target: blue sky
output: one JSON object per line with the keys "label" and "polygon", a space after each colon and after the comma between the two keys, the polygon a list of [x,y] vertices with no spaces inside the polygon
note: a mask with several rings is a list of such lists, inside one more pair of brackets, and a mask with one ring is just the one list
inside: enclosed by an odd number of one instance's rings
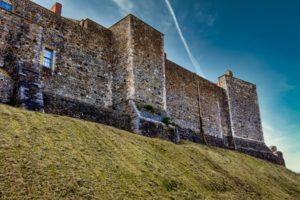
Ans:
{"label": "blue sky", "polygon": [[[180,34],[166,0],[57,0],[59,2],[63,4],[63,16],[77,19],[90,18],[107,27],[113,24],[129,13],[132,13],[153,26],[165,34],[165,49],[170,59],[192,71],[202,74],[208,79],[215,82],[227,69],[232,69],[235,76],[253,83],[257,84],[266,144],[271,145],[276,145],[284,154],[288,168],[300,173],[300,89],[299,85],[300,69],[300,0],[274,0],[270,1],[248,0],[169,0],[178,23],[182,36]],[[50,8],[56,0],[34,0],[45,7]]]}

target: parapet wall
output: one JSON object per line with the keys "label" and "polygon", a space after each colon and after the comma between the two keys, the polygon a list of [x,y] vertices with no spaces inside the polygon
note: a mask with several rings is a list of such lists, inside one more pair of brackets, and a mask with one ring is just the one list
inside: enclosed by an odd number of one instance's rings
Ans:
{"label": "parapet wall", "polygon": [[[65,18],[42,7],[28,0],[12,0],[13,11],[9,12],[0,8],[0,68],[0,101],[33,110],[80,118],[110,125],[150,137],[157,137],[177,142],[183,139],[225,148],[235,149],[248,154],[280,164],[284,163],[281,152],[271,152],[264,142],[256,90],[254,85],[238,79],[229,74],[220,77],[218,84],[213,83],[168,60],[165,56],[163,34],[134,16],[129,15],[108,29],[89,19],[79,21]],[[45,48],[52,50],[54,55],[52,68],[47,68],[42,64],[43,54]]]}

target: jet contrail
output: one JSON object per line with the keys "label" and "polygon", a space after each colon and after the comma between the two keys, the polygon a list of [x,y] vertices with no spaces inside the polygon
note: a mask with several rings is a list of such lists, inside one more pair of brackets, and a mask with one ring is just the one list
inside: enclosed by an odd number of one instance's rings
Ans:
{"label": "jet contrail", "polygon": [[200,75],[204,76],[204,74],[199,63],[195,58],[191,52],[191,51],[187,43],[179,25],[178,21],[173,9],[169,0],[165,0],[166,4],[171,15],[173,19],[175,24],[180,37],[183,43],[186,50],[191,61],[193,66],[194,66],[196,73],[197,71]]}

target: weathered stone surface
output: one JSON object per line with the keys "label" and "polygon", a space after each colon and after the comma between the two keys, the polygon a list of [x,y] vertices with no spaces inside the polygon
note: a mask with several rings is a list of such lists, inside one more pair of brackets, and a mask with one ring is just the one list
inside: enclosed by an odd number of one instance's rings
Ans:
{"label": "weathered stone surface", "polygon": [[[43,41],[42,46],[50,48],[55,51],[55,63],[51,74],[46,76],[44,72],[43,80],[45,87],[44,91],[51,93],[56,93],[63,96],[99,106],[108,107],[112,107],[112,94],[111,89],[112,85],[111,62],[111,32],[106,29],[98,29],[94,32],[95,28],[84,28],[75,22],[56,15],[52,12],[28,0],[25,1],[13,0],[14,12],[31,21],[23,22],[26,23],[35,24],[43,28]],[[34,51],[30,50],[27,54]]]}
{"label": "weathered stone surface", "polygon": [[[226,96],[223,90],[215,84],[208,81],[200,77],[193,73],[186,70],[172,62],[167,60],[166,63],[166,80],[167,102],[167,110],[170,114],[171,118],[174,119],[175,124],[182,128],[182,130],[191,130],[189,131],[183,131],[184,138],[187,139],[189,138],[188,134],[191,133],[190,140],[197,140],[192,132],[200,134],[200,127],[207,138],[211,137],[220,139],[221,140],[225,137],[231,136],[231,131],[229,121],[229,116],[226,98]],[[225,146],[223,144],[219,146]]]}
{"label": "weathered stone surface", "polygon": [[261,159],[266,160],[273,163],[280,165],[285,166],[285,162],[284,160],[281,152],[278,152],[278,154],[274,154],[269,151],[263,151],[251,149],[240,149],[237,151],[244,153]]}
{"label": "weathered stone surface", "polygon": [[65,115],[73,117],[87,120],[117,127],[118,128],[130,131],[131,129],[131,119],[129,115],[123,114],[114,110],[107,108],[100,107],[96,107],[92,103],[92,105],[85,102],[81,102],[76,100],[55,94],[48,93],[44,93],[45,112],[50,113],[54,113],[60,115]]}
{"label": "weathered stone surface", "polygon": [[110,27],[110,29],[112,32],[113,57],[112,61],[113,67],[112,69],[113,73],[113,85],[112,89],[113,93],[113,104],[116,109],[126,112],[128,105],[128,101],[133,98],[133,69],[132,62],[133,56],[131,51],[129,51],[130,47],[130,18],[128,17]]}
{"label": "weathered stone surface", "polygon": [[165,95],[164,63],[165,59],[163,45],[163,34],[157,31],[157,30],[146,24],[134,16],[130,15],[131,21],[131,25],[133,58],[134,88],[135,93],[134,98],[136,101],[151,105],[156,108],[163,110],[166,108]]}
{"label": "weathered stone surface", "polygon": [[163,44],[163,35],[153,28],[132,15],[129,15],[123,19],[111,27],[110,26],[113,36],[113,42],[115,54],[114,55],[114,87],[115,91],[114,98],[115,104],[120,104],[129,100],[134,100],[137,102],[148,104],[156,108],[163,110],[166,108],[165,93],[164,62],[165,62]]}
{"label": "weathered stone surface", "polygon": [[258,99],[255,85],[228,75],[225,75],[219,78],[219,85],[225,89],[227,93],[229,106],[229,110],[231,119],[231,125],[233,137],[248,139],[258,141],[264,141],[262,128],[259,107],[258,103]]}
{"label": "weathered stone surface", "polygon": [[[157,137],[178,143],[182,139],[224,148],[234,149],[275,163],[285,165],[281,152],[268,149],[264,142],[256,90],[255,85],[235,78],[231,71],[219,78],[219,84],[213,83],[168,60],[165,55],[163,34],[131,14],[121,20],[108,29],[89,19],[79,21],[62,17],[28,0],[12,0],[13,12],[8,12],[0,8],[0,66],[5,72],[0,72],[0,102],[9,103],[29,109],[84,119],[111,125],[143,135],[150,137]],[[51,69],[42,66],[43,52],[45,48],[52,50],[54,55],[53,64]]]}
{"label": "weathered stone surface", "polygon": [[17,17],[11,13],[0,10],[4,13],[1,16],[2,29],[0,29],[1,36],[0,41],[1,45],[0,48],[1,56],[3,60],[3,68],[8,72],[15,82],[14,98],[13,102],[17,105],[34,110],[43,111],[42,87],[40,70],[39,69],[39,57],[42,39],[42,29],[35,24],[32,24],[23,18]]}
{"label": "weathered stone surface", "polygon": [[140,119],[140,126],[141,134],[148,137],[152,137],[159,138],[171,141],[175,143],[179,142],[179,136],[177,131],[175,127],[164,125],[166,124],[159,123],[155,123],[152,121],[145,120],[145,118],[141,118],[143,119]]}
{"label": "weathered stone surface", "polygon": [[0,102],[3,103],[10,103],[12,99],[13,94],[14,82],[7,72],[3,70],[0,67]]}
{"label": "weathered stone surface", "polygon": [[18,72],[19,72],[18,76],[19,78],[17,84],[17,90],[16,97],[18,101],[16,104],[23,107],[24,108],[32,110],[44,112],[43,86],[41,80],[41,76],[40,72],[38,68],[37,69],[33,68],[30,64],[26,63],[20,63],[22,62],[18,63]]}

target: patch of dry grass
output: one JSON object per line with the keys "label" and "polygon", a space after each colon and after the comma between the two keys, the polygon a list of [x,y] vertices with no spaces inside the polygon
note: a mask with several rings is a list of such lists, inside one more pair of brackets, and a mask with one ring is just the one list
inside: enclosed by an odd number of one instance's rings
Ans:
{"label": "patch of dry grass", "polygon": [[179,145],[156,139],[150,139],[110,127],[89,122],[64,117],[32,112],[3,105],[0,105],[0,199],[244,199],[291,199],[300,200],[300,179],[298,175],[282,167],[236,152],[185,142]]}

